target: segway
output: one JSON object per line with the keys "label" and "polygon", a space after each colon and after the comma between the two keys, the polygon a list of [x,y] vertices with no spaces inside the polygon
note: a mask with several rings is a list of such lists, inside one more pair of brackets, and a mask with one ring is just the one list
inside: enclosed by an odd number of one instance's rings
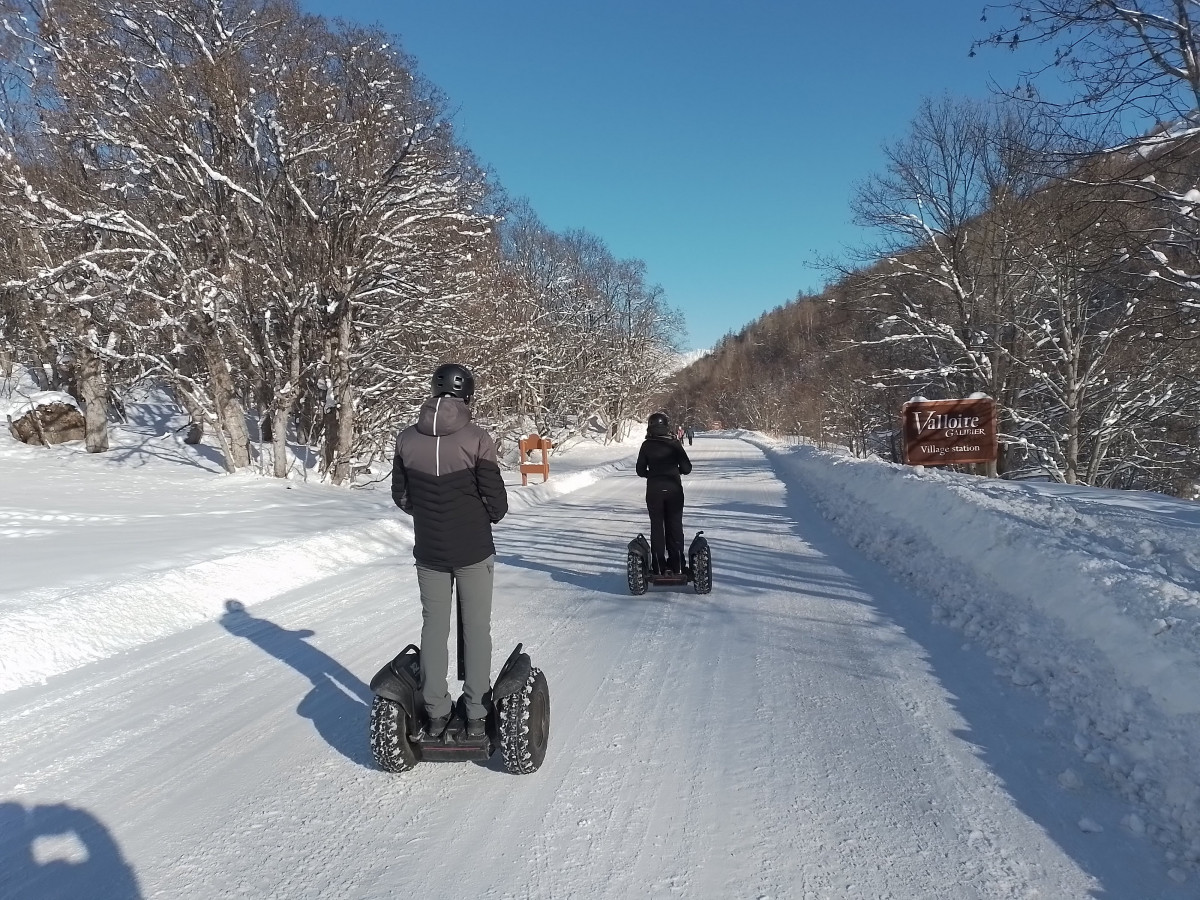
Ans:
{"label": "segway", "polygon": [[[420,684],[420,649],[411,643],[373,677],[370,687],[375,695],[370,718],[370,745],[375,762],[384,770],[397,773],[407,771],[422,761],[488,761],[499,748],[506,769],[513,774],[530,774],[538,770],[544,760],[548,743],[550,714],[548,684],[543,672],[535,667],[518,642],[483,701],[487,709],[485,736],[473,739],[466,735],[466,714],[461,696],[454,706],[449,723],[441,736],[432,737],[424,733],[423,725],[427,720]],[[460,619],[458,673],[463,679],[462,628]]]}
{"label": "segway", "polygon": [[709,594],[712,588],[711,554],[707,540],[701,531],[694,536],[687,553],[688,564],[681,573],[667,572],[657,572],[654,567],[651,547],[644,535],[640,533],[628,543],[627,560],[627,580],[630,593],[634,595],[644,595],[650,585],[679,586],[691,583],[698,594]]}

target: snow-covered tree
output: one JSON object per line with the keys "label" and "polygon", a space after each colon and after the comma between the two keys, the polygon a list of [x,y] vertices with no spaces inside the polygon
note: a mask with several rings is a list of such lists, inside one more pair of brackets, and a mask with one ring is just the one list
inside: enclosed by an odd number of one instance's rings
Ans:
{"label": "snow-covered tree", "polygon": [[[386,34],[303,15],[295,0],[0,0],[5,58],[0,68],[0,222],[8,254],[0,265],[0,345],[40,357],[53,377],[68,373],[73,388],[102,418],[106,381],[157,378],[171,386],[197,425],[211,426],[230,471],[251,465],[256,436],[264,450],[262,468],[284,476],[289,469],[288,440],[319,446],[322,474],[346,484],[356,464],[383,455],[397,426],[413,416],[435,364],[451,357],[480,367],[486,405],[497,419],[560,423],[603,407],[613,396],[614,337],[619,329],[627,355],[642,361],[666,332],[659,326],[671,317],[636,261],[616,265],[601,243],[537,230],[534,245],[503,240],[497,192],[442,115],[444,100]],[[620,327],[605,309],[624,303],[625,324]],[[544,256],[508,250],[535,245],[551,248]]]}

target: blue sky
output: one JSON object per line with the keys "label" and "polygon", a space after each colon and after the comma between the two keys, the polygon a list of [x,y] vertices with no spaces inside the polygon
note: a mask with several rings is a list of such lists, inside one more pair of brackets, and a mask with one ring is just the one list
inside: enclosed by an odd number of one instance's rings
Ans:
{"label": "blue sky", "polygon": [[704,348],[801,292],[819,290],[826,276],[812,265],[819,256],[840,256],[867,237],[852,225],[849,202],[855,183],[882,168],[881,144],[903,135],[922,98],[943,93],[983,98],[991,78],[1010,85],[1030,55],[994,49],[968,58],[971,41],[992,26],[980,21],[983,0],[859,0],[850,4],[767,0],[300,0],[309,12],[382,27],[396,36],[424,74],[448,96],[458,135],[513,196],[526,197],[547,226],[557,231],[581,228],[598,235],[617,257],[644,260],[650,282],[660,284],[688,321],[683,348]]}

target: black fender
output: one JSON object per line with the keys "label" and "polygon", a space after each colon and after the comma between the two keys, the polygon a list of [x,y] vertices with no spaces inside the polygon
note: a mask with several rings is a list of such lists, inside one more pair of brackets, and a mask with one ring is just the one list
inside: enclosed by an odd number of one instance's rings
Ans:
{"label": "black fender", "polygon": [[424,708],[420,690],[420,651],[416,645],[409,644],[391,661],[377,672],[370,682],[370,690],[379,696],[397,703],[406,711],[410,722],[419,722],[418,715]]}
{"label": "black fender", "polygon": [[518,643],[501,669],[490,692],[492,705],[523,689],[528,681],[533,668],[530,657],[523,650],[523,644]]}
{"label": "black fender", "polygon": [[651,548],[649,543],[642,533],[640,533],[628,543],[628,552],[639,556],[648,567],[651,559]]}
{"label": "black fender", "polygon": [[689,546],[688,553],[689,561],[700,549],[707,549],[709,545],[706,538],[703,537],[703,531],[698,531]]}
{"label": "black fender", "polygon": [[[419,715],[423,714],[424,704],[420,689],[420,652],[417,646],[410,644],[391,661],[377,672],[370,682],[370,688],[373,693],[400,704],[412,722],[420,721]],[[484,701],[489,707],[524,688],[533,669],[531,659],[523,650],[523,644],[518,643],[509,656]]]}

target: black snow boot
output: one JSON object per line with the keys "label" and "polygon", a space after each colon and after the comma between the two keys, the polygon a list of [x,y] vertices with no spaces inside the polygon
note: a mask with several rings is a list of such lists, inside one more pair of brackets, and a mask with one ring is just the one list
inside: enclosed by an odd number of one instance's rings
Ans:
{"label": "black snow boot", "polygon": [[467,723],[466,732],[466,737],[470,740],[476,740],[482,738],[486,735],[486,718],[469,719]]}
{"label": "black snow boot", "polygon": [[438,741],[441,738],[448,724],[450,718],[449,714],[429,720],[422,735],[422,740]]}

